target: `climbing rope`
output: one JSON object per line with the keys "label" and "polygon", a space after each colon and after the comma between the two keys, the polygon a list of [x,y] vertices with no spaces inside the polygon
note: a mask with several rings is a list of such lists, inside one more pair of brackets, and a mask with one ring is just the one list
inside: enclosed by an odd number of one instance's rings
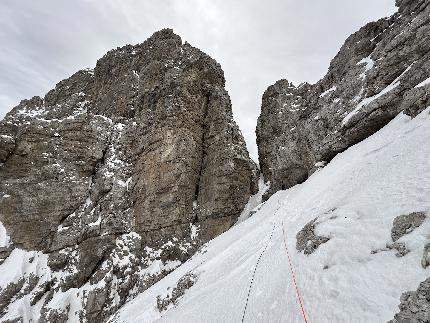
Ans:
{"label": "climbing rope", "polygon": [[290,254],[288,248],[287,243],[287,239],[284,222],[282,222],[283,236],[284,244],[287,255],[289,265],[292,278],[296,293],[297,298],[300,305],[301,311],[305,322],[308,323],[308,322],[305,311],[304,306],[299,290],[298,285],[296,281],[296,276],[294,271]]}
{"label": "climbing rope", "polygon": [[259,265],[261,259],[266,250],[267,250],[269,243],[271,240],[272,239],[275,227],[275,224],[273,224],[273,226],[272,231],[266,244],[264,248],[260,254],[258,258],[255,266],[253,272],[249,286],[246,300],[241,322],[243,323],[245,318],[246,313],[249,299],[253,285],[256,272]]}
{"label": "climbing rope", "polygon": [[[292,262],[292,259],[289,252],[287,244],[287,238],[284,221],[283,220],[282,225],[283,237],[284,245],[286,252],[291,275],[295,290],[299,305],[300,305],[301,313],[303,317],[305,323],[309,323],[307,318],[305,309],[304,305],[298,286]],[[250,296],[252,290],[256,272],[260,263],[262,257],[266,251],[271,240],[273,236],[275,227],[275,223],[273,223],[272,231],[266,244],[264,248],[260,254],[258,258],[252,274],[251,280],[248,288],[248,292],[243,313],[241,322],[244,323],[245,318],[249,300]],[[277,209],[276,208],[275,215],[279,211],[282,205],[280,203]]]}

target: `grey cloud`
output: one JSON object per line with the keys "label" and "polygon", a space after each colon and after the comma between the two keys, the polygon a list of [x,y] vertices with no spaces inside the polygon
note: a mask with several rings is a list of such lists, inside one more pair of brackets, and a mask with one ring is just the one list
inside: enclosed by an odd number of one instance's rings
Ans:
{"label": "grey cloud", "polygon": [[225,72],[228,89],[232,99],[234,115],[246,139],[252,158],[257,159],[254,130],[260,109],[261,97],[266,87],[282,77],[298,84],[304,81],[315,82],[325,74],[330,61],[348,36],[367,22],[394,13],[394,0],[265,0],[167,0],[163,1],[135,0],[80,0],[72,1],[46,0],[32,1],[2,0],[0,11],[0,41],[3,45],[0,54],[0,119],[22,99],[45,93],[61,80],[82,68],[94,66],[97,59],[110,49],[130,43],[140,43],[157,30],[166,27],[172,28],[185,40],[209,54],[221,64]]}

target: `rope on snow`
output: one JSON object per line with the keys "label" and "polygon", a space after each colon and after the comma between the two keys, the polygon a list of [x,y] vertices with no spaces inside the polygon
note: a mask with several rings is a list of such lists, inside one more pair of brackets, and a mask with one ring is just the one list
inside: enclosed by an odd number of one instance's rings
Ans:
{"label": "rope on snow", "polygon": [[249,299],[251,291],[253,286],[255,275],[261,259],[266,250],[267,250],[269,243],[271,240],[272,239],[275,227],[275,222],[273,225],[272,231],[266,244],[264,248],[260,254],[257,260],[251,279],[246,300],[241,322],[243,323],[245,318],[246,313]]}
{"label": "rope on snow", "polygon": [[286,238],[287,239],[284,222],[282,222],[283,236],[284,244],[287,255],[289,265],[292,278],[296,293],[297,298],[301,309],[301,312],[305,322],[308,323],[305,310],[304,308],[304,304],[302,300],[296,280],[296,276],[294,271],[290,254],[288,250],[287,242]]}

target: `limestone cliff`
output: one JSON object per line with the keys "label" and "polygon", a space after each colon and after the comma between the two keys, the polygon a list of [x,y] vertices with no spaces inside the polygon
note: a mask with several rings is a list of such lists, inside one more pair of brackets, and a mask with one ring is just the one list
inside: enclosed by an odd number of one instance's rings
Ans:
{"label": "limestone cliff", "polygon": [[[40,322],[64,322],[72,316],[82,321],[96,322],[103,321],[126,301],[158,280],[186,260],[205,242],[226,230],[237,220],[248,199],[257,189],[255,165],[250,159],[241,133],[233,119],[229,96],[224,87],[225,79],[220,65],[201,51],[185,43],[169,29],[158,31],[142,44],[112,50],[99,60],[94,70],[80,71],[60,83],[43,98],[37,97],[23,101],[0,122],[0,219],[12,241],[6,246],[0,246],[1,262],[22,250],[35,251],[36,263],[46,261],[50,272],[41,274],[37,272],[26,273],[0,291],[0,319],[14,303],[24,298],[41,313]],[[55,301],[65,293],[75,299],[59,303]]]}
{"label": "limestone cliff", "polygon": [[263,95],[261,112],[256,130],[260,167],[266,181],[270,181],[271,187],[266,197],[281,189],[285,189],[302,182],[314,171],[328,162],[337,154],[374,133],[385,125],[401,111],[414,116],[430,105],[430,8],[428,0],[410,1],[396,1],[400,9],[393,16],[369,23],[348,38],[330,65],[328,72],[323,79],[313,85],[305,83],[296,87],[286,80],[281,80],[269,87]]}

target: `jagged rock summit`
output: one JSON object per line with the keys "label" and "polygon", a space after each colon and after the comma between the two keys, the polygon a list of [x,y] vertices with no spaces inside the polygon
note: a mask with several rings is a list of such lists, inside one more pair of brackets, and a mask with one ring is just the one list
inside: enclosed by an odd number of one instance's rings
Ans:
{"label": "jagged rock summit", "polygon": [[271,186],[266,197],[281,189],[285,189],[302,182],[317,169],[323,166],[339,153],[375,133],[402,111],[413,117],[430,105],[430,8],[428,0],[399,0],[395,2],[399,8],[398,12],[390,17],[369,23],[348,38],[330,65],[328,72],[323,79],[313,85],[304,83],[297,87],[286,80],[281,80],[269,87],[263,95],[261,112],[256,130],[260,167],[265,180],[270,182]]}
{"label": "jagged rock summit", "polygon": [[[224,87],[225,79],[220,65],[206,54],[186,43],[169,28],[154,34],[142,44],[112,50],[99,60],[94,70],[81,70],[60,83],[43,98],[37,97],[23,101],[0,122],[0,220],[9,238],[0,245],[1,264],[12,267],[20,262],[20,269],[11,270],[10,277],[2,277],[0,291],[0,319],[36,320],[40,322],[103,321],[126,301],[161,278],[191,256],[200,245],[228,229],[236,221],[249,198],[257,189],[257,169],[249,157],[242,134],[233,119],[230,99]],[[35,317],[22,317],[19,307],[32,307]]]}

